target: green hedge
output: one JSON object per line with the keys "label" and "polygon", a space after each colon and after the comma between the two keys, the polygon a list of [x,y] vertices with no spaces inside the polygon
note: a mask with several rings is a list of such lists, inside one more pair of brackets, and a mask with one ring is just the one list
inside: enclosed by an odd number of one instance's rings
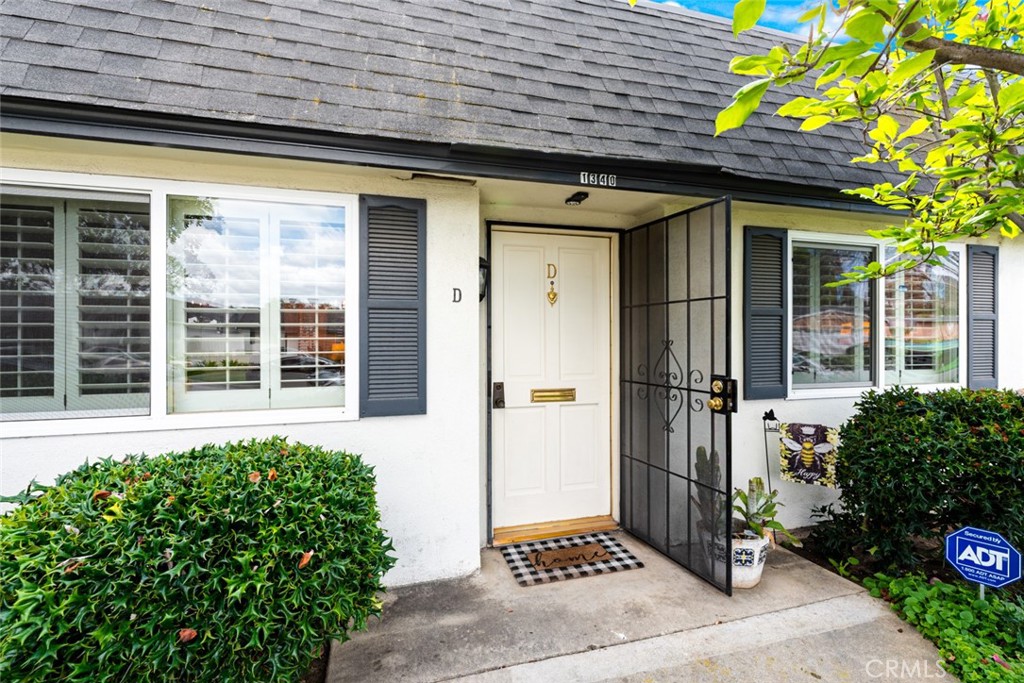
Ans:
{"label": "green hedge", "polygon": [[870,391],[856,404],[857,414],[842,426],[836,473],[841,496],[839,509],[831,505],[817,511],[824,521],[814,530],[813,541],[833,557],[846,558],[859,545],[887,565],[909,567],[915,563],[914,539],[940,539],[951,530],[969,525],[999,532],[1018,548],[1024,544],[1024,397],[1011,391],[952,389],[923,394],[912,388],[896,387],[881,393]]}
{"label": "green hedge", "polygon": [[81,467],[0,518],[0,679],[23,681],[293,681],[300,678],[319,649],[330,639],[346,639],[349,629],[364,629],[368,616],[380,614],[381,577],[394,563],[391,544],[380,527],[372,470],[356,456],[274,438],[207,446],[182,453],[109,459]]}

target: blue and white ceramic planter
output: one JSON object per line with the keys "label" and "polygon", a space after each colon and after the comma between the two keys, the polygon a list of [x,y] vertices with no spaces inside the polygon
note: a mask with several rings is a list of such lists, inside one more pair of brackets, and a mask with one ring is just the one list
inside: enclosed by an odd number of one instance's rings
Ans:
{"label": "blue and white ceramic planter", "polygon": [[752,588],[759,583],[769,548],[769,538],[743,534],[733,537],[732,544],[732,587],[737,588]]}

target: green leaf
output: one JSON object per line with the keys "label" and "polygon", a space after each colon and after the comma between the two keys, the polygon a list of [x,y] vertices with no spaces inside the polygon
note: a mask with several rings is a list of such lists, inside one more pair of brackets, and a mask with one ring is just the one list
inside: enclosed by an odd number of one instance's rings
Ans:
{"label": "green leaf", "polygon": [[865,8],[851,18],[844,27],[844,32],[850,37],[872,46],[884,40],[884,28],[887,22],[883,17],[874,11]]}
{"label": "green leaf", "polygon": [[819,17],[827,11],[827,4],[820,4],[813,7],[798,18],[798,23],[805,23]]}
{"label": "green leaf", "polygon": [[807,131],[815,130],[826,125],[834,120],[832,116],[826,115],[816,115],[808,118],[803,121],[800,127],[800,130]]}
{"label": "green leaf", "polygon": [[770,55],[754,55],[745,57],[736,57],[731,60],[730,65],[730,70],[734,73],[745,75],[762,75],[768,73],[769,69],[778,68],[782,61]]}
{"label": "green leaf", "polygon": [[1007,110],[1019,104],[1024,103],[1024,79],[1020,79],[1015,82],[1005,86],[1000,91],[998,97],[998,102],[1001,110]]}
{"label": "green leaf", "polygon": [[735,6],[733,20],[733,31],[735,37],[741,33],[754,27],[764,12],[766,4],[766,0],[740,0]]}
{"label": "green leaf", "polygon": [[919,135],[929,128],[930,122],[928,118],[923,117],[916,120],[902,133],[896,138],[897,143],[907,138]]}
{"label": "green leaf", "polygon": [[936,50],[928,50],[915,55],[900,62],[891,75],[890,80],[897,85],[901,85],[928,67],[933,63]]}
{"label": "green leaf", "polygon": [[742,126],[747,119],[757,108],[770,83],[769,79],[761,79],[748,84],[737,91],[731,104],[716,116],[716,136],[728,130]]}
{"label": "green leaf", "polygon": [[822,55],[822,62],[826,63],[860,56],[870,48],[869,44],[856,40],[851,40],[850,42],[839,45],[834,45],[826,49]]}
{"label": "green leaf", "polygon": [[889,141],[893,140],[898,133],[899,129],[899,125],[893,117],[884,113],[877,120],[876,130],[880,132],[884,139]]}
{"label": "green leaf", "polygon": [[794,117],[800,117],[808,115],[811,109],[820,104],[818,100],[807,97],[797,97],[780,106],[776,113],[781,116]]}

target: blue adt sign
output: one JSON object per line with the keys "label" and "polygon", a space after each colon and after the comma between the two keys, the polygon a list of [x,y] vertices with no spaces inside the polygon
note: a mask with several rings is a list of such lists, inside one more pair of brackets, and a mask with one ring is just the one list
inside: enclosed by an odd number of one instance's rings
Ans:
{"label": "blue adt sign", "polygon": [[971,527],[965,527],[945,537],[945,557],[967,580],[996,588],[1000,588],[1021,578],[1021,553],[1013,547],[998,533]]}

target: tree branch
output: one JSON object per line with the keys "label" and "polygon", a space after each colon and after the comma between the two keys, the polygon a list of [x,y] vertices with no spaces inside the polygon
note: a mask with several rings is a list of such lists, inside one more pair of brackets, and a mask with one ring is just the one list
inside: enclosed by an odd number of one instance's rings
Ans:
{"label": "tree branch", "polygon": [[[906,49],[918,52],[936,50],[935,58],[937,62],[965,65],[972,65],[1024,76],[1024,54],[980,46],[968,45],[945,39],[932,36],[919,41],[907,41],[903,44]],[[913,35],[921,25],[915,23],[903,28],[904,35]]]}

